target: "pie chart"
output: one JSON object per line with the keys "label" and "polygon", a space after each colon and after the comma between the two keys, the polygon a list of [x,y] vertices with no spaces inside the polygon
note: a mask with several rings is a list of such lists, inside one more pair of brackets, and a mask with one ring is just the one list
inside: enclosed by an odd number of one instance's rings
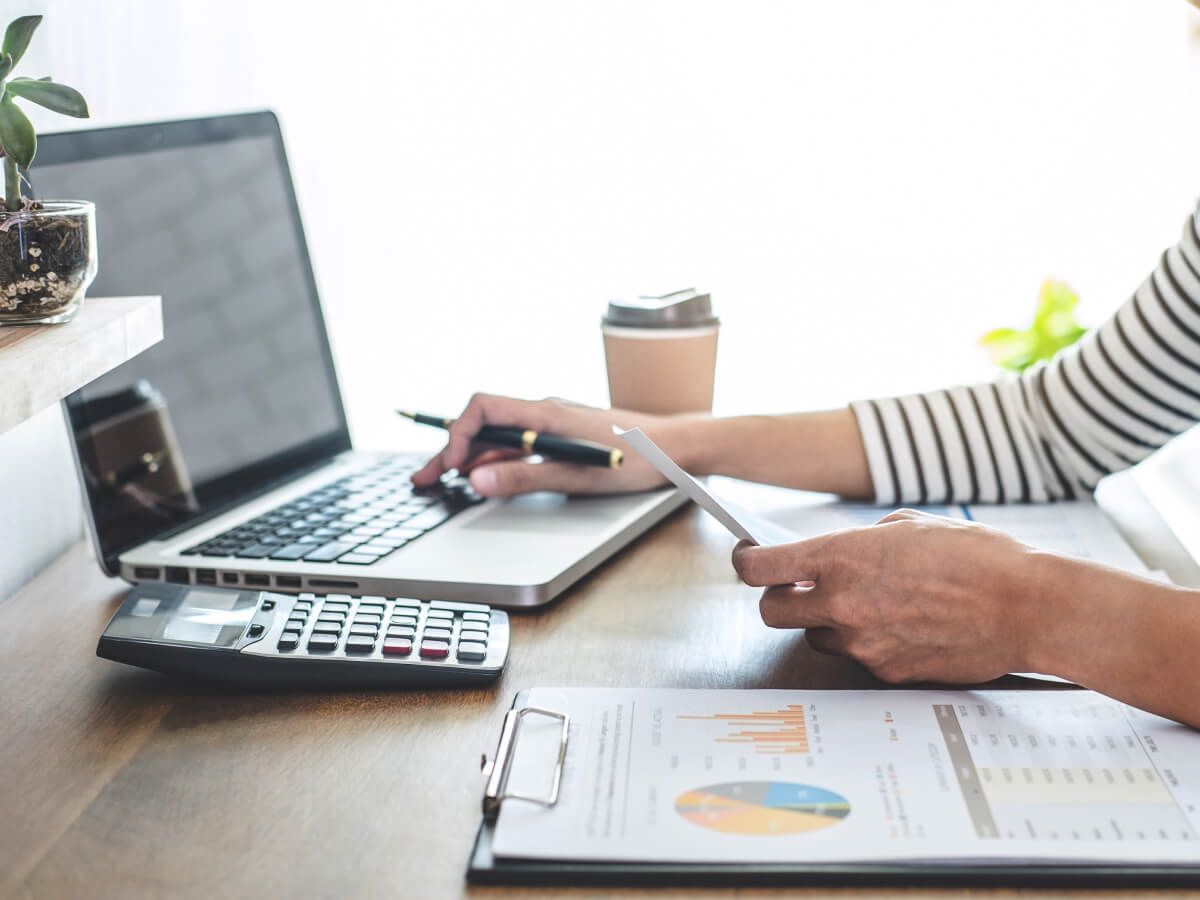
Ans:
{"label": "pie chart", "polygon": [[791,782],[760,781],[724,783],[691,790],[679,796],[675,803],[676,812],[685,819],[699,826],[724,833],[760,836],[793,834],[823,829],[834,825],[850,814],[850,804],[842,795],[819,787]]}

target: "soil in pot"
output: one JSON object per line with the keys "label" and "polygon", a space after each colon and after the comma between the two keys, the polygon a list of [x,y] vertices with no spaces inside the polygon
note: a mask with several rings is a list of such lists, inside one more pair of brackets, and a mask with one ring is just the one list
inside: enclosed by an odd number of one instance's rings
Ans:
{"label": "soil in pot", "polygon": [[21,215],[5,230],[5,218],[0,215],[0,322],[38,321],[66,311],[86,287],[90,249],[87,221],[79,215],[56,216],[52,213],[39,212],[36,204],[29,219]]}

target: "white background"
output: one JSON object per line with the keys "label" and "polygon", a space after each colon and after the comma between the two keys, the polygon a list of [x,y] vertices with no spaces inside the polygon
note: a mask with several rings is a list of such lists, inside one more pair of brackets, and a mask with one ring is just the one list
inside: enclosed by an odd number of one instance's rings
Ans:
{"label": "white background", "polygon": [[[364,447],[427,444],[437,438],[392,420],[395,403],[453,414],[474,389],[606,402],[598,320],[610,295],[692,285],[712,291],[722,322],[717,412],[796,409],[986,377],[992,368],[975,341],[983,330],[1027,320],[1043,277],[1065,278],[1083,294],[1082,317],[1096,324],[1127,296],[1174,239],[1200,188],[1200,71],[1195,63],[1198,14],[1182,0],[1017,0],[1000,4],[944,0],[832,2],[377,2],[314,5],[246,0],[45,0],[4,4],[6,9],[47,13],[23,74],[49,74],[86,92],[96,125],[271,107],[282,116],[355,437]],[[41,116],[44,125],[71,126],[70,120]]]}

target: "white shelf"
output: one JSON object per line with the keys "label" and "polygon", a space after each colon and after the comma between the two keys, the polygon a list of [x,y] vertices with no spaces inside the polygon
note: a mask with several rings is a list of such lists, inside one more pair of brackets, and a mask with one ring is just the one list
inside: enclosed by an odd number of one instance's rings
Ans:
{"label": "white shelf", "polygon": [[158,342],[163,338],[161,296],[87,299],[75,319],[67,324],[36,326],[0,326],[0,433],[5,432]]}

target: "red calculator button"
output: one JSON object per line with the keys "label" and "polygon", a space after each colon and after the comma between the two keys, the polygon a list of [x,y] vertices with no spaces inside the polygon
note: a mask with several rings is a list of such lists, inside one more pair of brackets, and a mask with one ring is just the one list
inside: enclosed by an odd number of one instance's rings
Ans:
{"label": "red calculator button", "polygon": [[430,659],[442,659],[447,657],[449,653],[449,644],[443,641],[423,641],[420,648],[420,657]]}
{"label": "red calculator button", "polygon": [[411,653],[413,645],[411,640],[406,638],[388,638],[383,642],[382,651],[384,655],[408,656]]}

